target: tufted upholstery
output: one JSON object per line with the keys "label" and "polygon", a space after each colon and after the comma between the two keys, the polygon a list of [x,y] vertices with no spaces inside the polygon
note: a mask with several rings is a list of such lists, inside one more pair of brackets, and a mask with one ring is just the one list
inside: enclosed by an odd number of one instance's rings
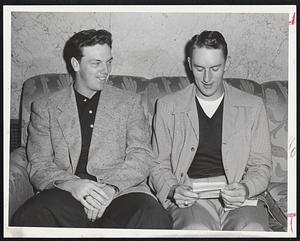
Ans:
{"label": "tufted upholstery", "polygon": [[[262,97],[265,103],[269,122],[272,150],[273,169],[270,187],[270,192],[280,206],[280,207],[286,214],[287,192],[287,122],[287,86],[287,81],[274,81],[266,82],[261,85],[252,80],[227,78],[226,81],[230,84],[246,92]],[[142,96],[142,102],[145,114],[151,126],[155,101],[166,94],[174,92],[185,87],[190,83],[187,77],[159,77],[148,80],[142,77],[130,76],[120,76],[114,75],[110,77],[110,84],[120,88],[129,90],[138,93]],[[21,134],[21,147],[15,151],[24,155],[27,138],[27,127],[29,122],[30,112],[30,108],[32,101],[36,100],[42,96],[48,95],[70,84],[72,80],[68,74],[60,74],[54,73],[35,76],[25,81],[23,86],[21,114],[22,118],[21,123],[22,127]],[[23,181],[16,185],[17,180],[11,170],[11,177],[14,181],[10,186],[11,199],[10,204],[13,208],[10,209],[10,216],[21,203],[13,200],[21,199],[15,197],[13,188],[20,187],[17,185],[23,185]],[[16,157],[11,158],[11,163],[27,168],[27,162],[26,158],[18,158],[18,155],[12,155]],[[24,197],[28,198],[31,194]]]}

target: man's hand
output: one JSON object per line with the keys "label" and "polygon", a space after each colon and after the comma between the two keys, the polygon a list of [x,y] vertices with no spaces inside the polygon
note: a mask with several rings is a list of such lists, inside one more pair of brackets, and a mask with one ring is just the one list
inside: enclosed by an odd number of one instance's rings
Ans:
{"label": "man's hand", "polygon": [[[105,192],[109,198],[105,205],[101,205],[101,208],[99,209],[89,209],[85,207],[84,209],[86,213],[89,220],[93,222],[102,217],[106,209],[110,204],[113,199],[114,196],[116,191],[115,190],[112,186],[103,184],[106,185],[101,189]],[[85,198],[87,202],[91,202],[93,198],[92,196],[88,196]],[[96,202],[98,201],[94,199],[95,203]]]}
{"label": "man's hand", "polygon": [[74,180],[70,180],[62,183],[56,186],[66,191],[70,192],[75,199],[81,202],[83,206],[89,210],[98,210],[102,208],[102,206],[107,206],[107,203],[111,201],[110,198],[104,190],[106,184],[103,184],[95,182],[91,180],[85,179],[78,179]]}
{"label": "man's hand", "polygon": [[170,191],[169,196],[175,203],[179,208],[184,208],[192,206],[198,198],[198,194],[193,192],[191,187],[186,185],[176,185],[172,187]]}
{"label": "man's hand", "polygon": [[93,209],[88,209],[84,207],[85,212],[88,218],[91,222],[95,222],[96,220],[97,219],[101,217],[103,213],[99,208],[99,210]]}
{"label": "man's hand", "polygon": [[240,207],[245,201],[248,197],[249,193],[247,186],[245,184],[237,183],[233,183],[228,185],[222,190],[221,191],[221,195],[224,202],[226,208],[230,209],[234,209]]}

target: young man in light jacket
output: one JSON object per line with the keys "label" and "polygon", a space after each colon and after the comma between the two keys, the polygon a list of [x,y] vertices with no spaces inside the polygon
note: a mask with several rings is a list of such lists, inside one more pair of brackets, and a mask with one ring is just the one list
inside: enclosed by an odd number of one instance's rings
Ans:
{"label": "young man in light jacket", "polygon": [[28,137],[27,154],[31,166],[30,175],[30,180],[39,193],[25,203],[14,216],[12,222],[13,226],[73,227],[140,228],[171,228],[171,223],[166,212],[152,195],[146,183],[153,157],[150,139],[149,128],[144,114],[140,96],[134,93],[117,88],[107,84],[110,73],[113,58],[111,53],[112,43],[111,33],[105,30],[91,30],[81,31],[73,35],[67,42],[64,49],[64,57],[68,69],[74,80],[73,84],[33,103]]}
{"label": "young man in light jacket", "polygon": [[[151,171],[150,182],[163,206],[168,210],[173,219],[175,229],[228,230],[268,230],[268,216],[263,204],[259,202],[256,206],[244,206],[246,200],[252,198],[266,190],[269,182],[271,169],[271,152],[267,118],[265,108],[261,98],[248,94],[237,89],[224,82],[223,77],[224,72],[227,67],[227,44],[222,34],[216,31],[206,31],[194,36],[189,43],[189,52],[188,61],[190,69],[194,77],[194,83],[177,92],[159,99],[157,103],[157,109],[154,119],[154,130],[152,140],[153,148],[157,158]],[[211,198],[200,198],[202,195],[192,190],[192,184],[197,182],[212,183],[223,181],[226,185],[220,190],[219,197]]]}

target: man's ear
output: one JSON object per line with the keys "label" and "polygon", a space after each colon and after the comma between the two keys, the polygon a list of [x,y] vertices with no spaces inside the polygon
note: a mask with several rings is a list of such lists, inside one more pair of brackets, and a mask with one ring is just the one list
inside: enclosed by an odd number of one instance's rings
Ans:
{"label": "man's ear", "polygon": [[192,71],[192,69],[191,58],[189,56],[187,59],[190,70]]}
{"label": "man's ear", "polygon": [[78,61],[75,57],[72,57],[71,60],[71,64],[75,72],[78,72],[80,69],[80,65]]}
{"label": "man's ear", "polygon": [[224,72],[228,70],[231,62],[231,57],[229,56],[227,56],[227,58],[225,62],[225,65]]}

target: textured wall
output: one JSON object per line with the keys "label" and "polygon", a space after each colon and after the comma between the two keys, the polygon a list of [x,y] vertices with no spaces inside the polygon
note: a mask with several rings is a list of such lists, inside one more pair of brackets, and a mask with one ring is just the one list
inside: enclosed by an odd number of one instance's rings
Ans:
{"label": "textured wall", "polygon": [[225,77],[250,78],[260,83],[271,80],[287,80],[288,76],[288,14],[244,14],[164,13],[45,13],[13,12],[12,17],[12,43],[11,118],[18,118],[21,90],[23,82],[28,78],[38,74],[56,72],[66,72],[64,63],[62,59],[62,51],[65,41],[75,32],[90,28],[104,28],[110,30],[113,35],[113,51],[114,59],[113,74],[139,75],[149,78],[164,75],[168,76],[185,75],[183,63],[184,59],[184,47],[187,41],[195,34],[205,30],[219,30],[228,42],[231,65]]}

